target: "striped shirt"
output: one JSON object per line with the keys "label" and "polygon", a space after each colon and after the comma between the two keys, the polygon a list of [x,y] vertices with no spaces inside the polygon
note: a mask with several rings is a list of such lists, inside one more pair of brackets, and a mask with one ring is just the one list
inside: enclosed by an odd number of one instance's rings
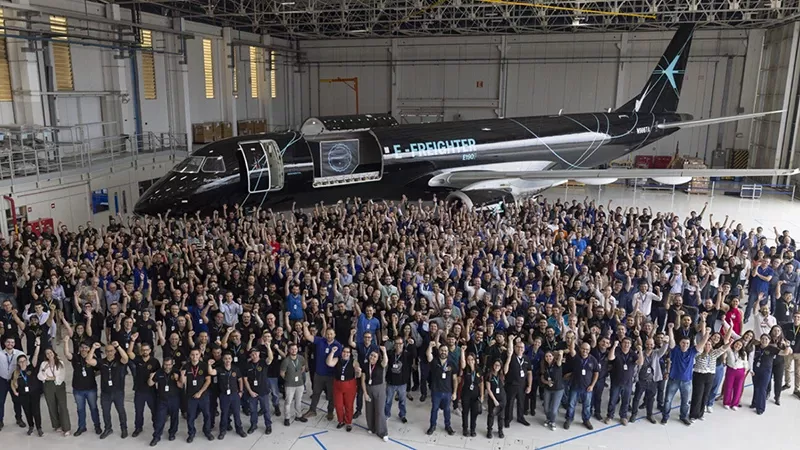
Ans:
{"label": "striped shirt", "polygon": [[716,359],[727,351],[728,346],[724,346],[713,350],[708,353],[705,352],[696,354],[695,363],[692,372],[706,374],[714,374],[716,370]]}

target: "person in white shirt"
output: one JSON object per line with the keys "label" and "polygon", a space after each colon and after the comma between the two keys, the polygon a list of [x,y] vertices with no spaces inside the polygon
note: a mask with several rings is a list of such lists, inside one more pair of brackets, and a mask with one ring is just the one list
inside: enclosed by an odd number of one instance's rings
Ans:
{"label": "person in white shirt", "polygon": [[[0,430],[2,430],[5,410],[5,402],[7,397],[11,391],[11,380],[14,372],[17,368],[17,360],[19,356],[24,355],[24,352],[14,348],[15,344],[15,340],[12,336],[5,339],[0,357]],[[25,423],[22,419],[22,412],[21,405],[14,396],[11,396],[17,424],[21,427],[25,427]]]}
{"label": "person in white shirt", "polygon": [[634,310],[639,311],[646,317],[650,316],[653,301],[657,301],[661,299],[655,294],[648,290],[649,286],[646,281],[639,282],[639,291],[633,295],[633,300]]}
{"label": "person in white shirt", "polygon": [[241,304],[235,301],[233,293],[229,291],[225,295],[225,302],[220,303],[220,311],[223,312],[224,318],[223,322],[226,326],[230,327],[234,326],[238,323],[238,319],[241,314],[243,314],[243,308]]}
{"label": "person in white shirt", "polygon": [[760,336],[764,334],[770,335],[769,334],[773,326],[777,324],[776,318],[770,314],[769,305],[765,303],[753,316],[752,329],[756,336]]}

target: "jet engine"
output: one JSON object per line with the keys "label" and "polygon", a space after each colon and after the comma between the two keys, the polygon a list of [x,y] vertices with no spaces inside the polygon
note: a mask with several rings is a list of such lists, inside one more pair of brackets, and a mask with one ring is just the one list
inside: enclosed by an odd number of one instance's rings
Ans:
{"label": "jet engine", "polygon": [[445,200],[446,204],[452,206],[465,206],[470,209],[475,208],[479,210],[502,210],[503,203],[513,202],[514,198],[512,194],[503,190],[498,190],[489,189],[485,190],[478,190],[456,191],[450,193]]}

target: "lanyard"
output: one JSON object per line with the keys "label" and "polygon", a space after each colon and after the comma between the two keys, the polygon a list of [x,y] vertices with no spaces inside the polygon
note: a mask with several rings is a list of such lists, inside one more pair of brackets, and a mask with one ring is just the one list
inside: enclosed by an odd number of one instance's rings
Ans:
{"label": "lanyard", "polygon": [[294,371],[296,372],[298,368],[298,363],[297,359],[293,359],[295,360],[291,360],[293,365]]}
{"label": "lanyard", "polygon": [[476,374],[473,370],[470,374],[471,380],[471,384],[473,384],[474,385],[476,377]]}
{"label": "lanyard", "polygon": [[523,369],[524,365],[524,357],[517,357],[518,363],[520,367],[520,369]]}
{"label": "lanyard", "polygon": [[7,369],[10,371],[13,361],[13,351],[12,354],[10,354],[6,353],[7,365]]}
{"label": "lanyard", "polygon": [[589,361],[589,360],[588,356],[587,358],[583,359],[581,363],[581,368],[584,369],[586,365]]}
{"label": "lanyard", "polygon": [[20,374],[20,375],[23,379],[26,385],[28,385],[28,379],[27,374],[23,371],[21,369]]}
{"label": "lanyard", "polygon": [[348,365],[350,361],[351,360],[345,360],[342,365],[341,375],[344,376],[345,376],[345,372]]}
{"label": "lanyard", "polygon": [[627,365],[627,363],[628,359],[631,354],[630,352],[627,354],[620,352],[620,355],[623,360],[623,364],[626,365]]}
{"label": "lanyard", "polygon": [[395,354],[394,357],[394,364],[396,365],[398,362],[402,357],[402,353],[400,354]]}
{"label": "lanyard", "polygon": [[371,364],[370,366],[369,375],[369,380],[372,381],[373,379],[373,373],[374,369],[376,366]]}
{"label": "lanyard", "polygon": [[500,385],[500,383],[499,376],[495,375],[492,376],[492,381],[495,385],[495,386],[499,387]]}
{"label": "lanyard", "polygon": [[195,366],[192,366],[191,369],[190,368],[193,378],[197,378],[199,370],[199,365]]}

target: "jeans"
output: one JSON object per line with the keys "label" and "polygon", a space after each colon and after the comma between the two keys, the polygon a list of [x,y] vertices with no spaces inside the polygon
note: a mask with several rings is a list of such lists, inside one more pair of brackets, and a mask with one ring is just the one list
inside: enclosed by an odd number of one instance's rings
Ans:
{"label": "jeans", "polygon": [[78,429],[82,430],[86,429],[86,407],[88,404],[93,424],[97,427],[100,427],[101,423],[100,422],[99,410],[97,404],[97,390],[79,390],[73,392],[74,399],[77,407]]}
{"label": "jeans", "polygon": [[605,384],[607,380],[607,376],[605,377],[599,377],[594,387],[592,394],[592,410],[598,420],[602,420],[601,413],[601,405],[603,393],[605,389]]}
{"label": "jeans", "polygon": [[402,418],[406,417],[407,412],[406,407],[407,397],[406,399],[407,390],[405,384],[396,386],[387,384],[386,391],[386,400],[384,410],[385,417],[388,419],[391,415],[392,404],[393,404],[395,394],[397,394],[399,398],[399,417]]}
{"label": "jeans", "polygon": [[664,406],[662,413],[662,422],[668,422],[670,415],[670,411],[672,408],[672,403],[677,392],[680,391],[681,400],[680,409],[680,418],[683,420],[688,420],[689,410],[689,402],[692,390],[692,380],[684,381],[673,379],[669,379],[667,383]]}
{"label": "jeans", "polygon": [[626,383],[620,383],[618,384],[612,384],[611,389],[610,398],[607,410],[607,418],[614,418],[614,414],[616,409],[617,404],[621,401],[620,412],[620,418],[628,418],[629,409],[632,391],[632,384]]}
{"label": "jeans", "polygon": [[711,393],[705,406],[711,407],[714,405],[716,398],[719,393],[723,380],[726,370],[725,363],[720,365],[716,366],[715,372],[715,376],[713,382]]}
{"label": "jeans", "polygon": [[430,427],[435,429],[437,422],[439,409],[443,409],[445,428],[451,428],[451,393],[445,392],[431,392],[431,404]]}
{"label": "jeans", "polygon": [[279,408],[280,401],[279,396],[279,378],[267,378],[270,386],[270,393],[273,407],[277,409]]}
{"label": "jeans", "polygon": [[255,398],[251,397],[249,398],[250,408],[250,416],[251,426],[258,426],[258,417],[259,409],[263,409],[264,422],[266,427],[270,427],[272,424],[271,419],[271,415],[269,407],[269,401],[270,395],[267,393],[263,395],[259,395]]}
{"label": "jeans", "polygon": [[[571,390],[568,407],[566,411],[566,421],[570,423],[573,419],[577,403],[580,402],[582,406],[582,413],[581,417],[583,422],[587,422],[590,421],[594,404],[594,392],[587,392],[585,388],[580,388],[576,386]],[[599,383],[595,385],[595,389],[596,389]]]}
{"label": "jeans", "polygon": [[564,394],[564,389],[554,390],[545,389],[544,394],[544,409],[547,422],[555,422],[557,415],[559,405]]}
{"label": "jeans", "polygon": [[658,382],[652,381],[643,381],[639,380],[636,384],[632,411],[630,420],[634,421],[637,415],[639,406],[642,399],[644,396],[644,403],[646,410],[647,418],[652,417],[654,408],[653,408],[657,390]]}

